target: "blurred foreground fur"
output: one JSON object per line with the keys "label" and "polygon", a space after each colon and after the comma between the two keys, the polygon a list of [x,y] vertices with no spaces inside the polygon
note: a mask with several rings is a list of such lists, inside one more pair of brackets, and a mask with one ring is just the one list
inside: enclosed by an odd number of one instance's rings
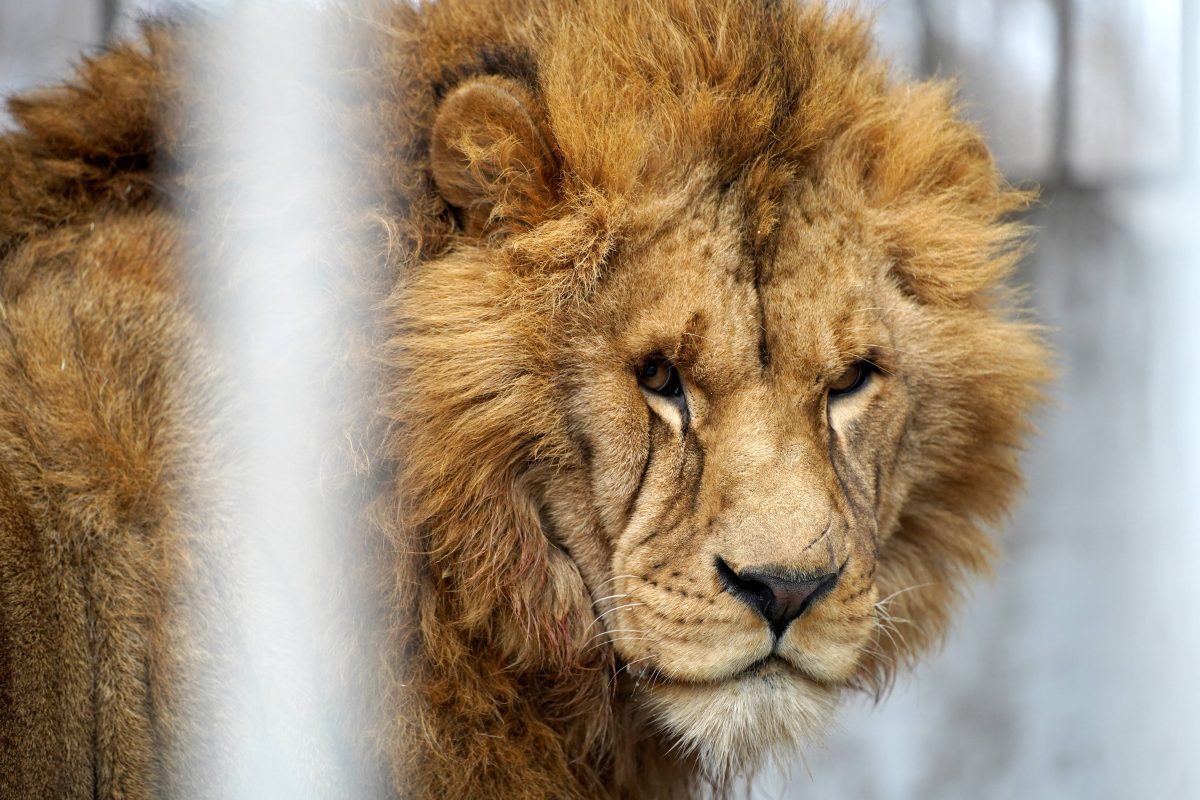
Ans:
{"label": "blurred foreground fur", "polygon": [[[345,91],[312,107],[333,117],[356,173],[342,210],[352,238],[335,292],[354,321],[331,345],[342,367],[329,381],[367,395],[371,413],[344,419],[348,452],[332,456],[338,501],[355,506],[361,525],[346,534],[346,574],[369,589],[371,612],[322,643],[370,669],[330,668],[330,695],[377,711],[373,729],[313,732],[313,757],[296,763],[332,796],[491,797],[682,797],[709,784],[722,791],[765,752],[819,736],[841,692],[883,692],[896,672],[940,640],[964,582],[987,569],[993,550],[983,527],[1000,520],[1013,499],[1028,414],[1047,375],[1045,351],[1002,287],[1020,254],[1013,214],[1032,199],[1005,186],[976,130],[957,119],[945,85],[890,83],[861,19],[794,2],[451,0],[326,12]],[[84,61],[74,82],[9,101],[18,128],[0,139],[0,797],[225,797],[240,768],[237,715],[214,699],[239,660],[237,603],[219,577],[241,545],[230,521],[237,393],[223,377],[212,303],[237,290],[187,268],[197,247],[220,252],[221,242],[189,239],[189,197],[225,177],[190,170],[186,143],[224,137],[194,111],[215,80],[194,32],[219,23],[194,17],[146,24],[141,38]],[[796,570],[842,569],[836,591],[783,635],[768,675],[737,660],[767,642],[764,624],[721,586],[712,559],[753,566],[762,546]],[[639,360],[657,353],[686,375],[689,407],[683,420],[637,386]],[[824,383],[855,357],[878,365],[871,387],[833,413]],[[815,550],[792,523],[816,507],[832,521]],[[758,537],[736,527],[749,519],[773,519]]]}

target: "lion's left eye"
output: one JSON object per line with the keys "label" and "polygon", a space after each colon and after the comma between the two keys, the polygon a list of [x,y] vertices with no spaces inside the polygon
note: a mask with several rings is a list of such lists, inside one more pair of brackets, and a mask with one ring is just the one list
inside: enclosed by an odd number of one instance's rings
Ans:
{"label": "lion's left eye", "polygon": [[655,393],[669,397],[680,397],[684,391],[677,371],[671,362],[660,356],[655,356],[647,359],[638,370],[638,379],[641,386],[646,389]]}
{"label": "lion's left eye", "polygon": [[874,366],[870,362],[864,361],[859,361],[847,367],[836,379],[829,384],[828,393],[830,397],[843,396],[856,392],[865,386],[874,370]]}

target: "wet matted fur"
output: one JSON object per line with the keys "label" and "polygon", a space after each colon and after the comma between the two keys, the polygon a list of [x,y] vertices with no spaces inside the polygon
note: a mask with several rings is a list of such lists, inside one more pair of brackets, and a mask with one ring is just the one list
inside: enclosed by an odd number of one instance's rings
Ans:
{"label": "wet matted fur", "polygon": [[[808,4],[759,0],[449,0],[328,12],[329,27],[344,34],[338,102],[313,105],[348,132],[364,177],[343,200],[346,228],[370,234],[345,256],[343,292],[359,323],[336,342],[347,381],[371,393],[371,418],[347,423],[361,529],[347,533],[378,613],[346,624],[382,649],[379,669],[349,689],[383,711],[384,723],[349,741],[387,763],[363,791],[417,797],[679,797],[753,768],[764,754],[820,737],[841,694],[878,691],[943,635],[964,582],[987,569],[994,550],[985,529],[1002,518],[1019,483],[1018,454],[1047,364],[1043,347],[1004,286],[1020,254],[1017,213],[1031,198],[1005,185],[976,129],[958,118],[947,86],[889,81],[860,18]],[[193,187],[222,177],[188,173],[180,150],[202,124],[189,110],[206,85],[184,87],[185,66],[205,61],[188,35],[207,21],[148,24],[141,39],[84,62],[74,83],[10,101],[19,128],[0,139],[0,788],[4,797],[220,796],[209,769],[229,748],[221,718],[204,713],[235,653],[199,645],[199,634],[235,614],[211,574],[238,544],[228,520],[218,424],[229,408],[210,322],[197,296],[182,208]]]}

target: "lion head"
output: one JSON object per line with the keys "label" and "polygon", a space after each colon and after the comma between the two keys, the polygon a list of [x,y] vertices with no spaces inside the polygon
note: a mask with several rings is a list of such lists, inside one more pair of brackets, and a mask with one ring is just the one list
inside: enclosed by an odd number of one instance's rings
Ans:
{"label": "lion head", "polygon": [[406,652],[421,652],[404,685],[424,686],[415,729],[483,773],[520,751],[524,763],[557,764],[582,784],[606,785],[621,768],[622,742],[656,742],[666,758],[721,776],[822,732],[840,694],[852,688],[880,692],[894,674],[940,638],[965,579],[986,569],[993,552],[985,528],[1001,519],[1018,485],[1018,455],[1046,368],[1044,347],[1003,286],[1018,259],[1021,228],[1010,219],[1031,197],[1006,186],[976,129],[957,117],[946,85],[891,82],[858,18],[792,3],[680,0],[653,4],[598,1],[579,4],[443,4],[427,9],[413,62],[432,65],[405,90],[428,98],[424,138],[428,181],[413,196],[443,243],[412,267],[394,294],[396,391],[391,400],[403,511],[416,543],[420,611]]}

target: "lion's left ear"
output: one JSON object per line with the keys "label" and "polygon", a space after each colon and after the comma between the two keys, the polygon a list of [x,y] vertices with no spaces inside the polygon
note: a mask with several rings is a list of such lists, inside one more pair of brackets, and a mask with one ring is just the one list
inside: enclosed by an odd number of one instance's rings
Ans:
{"label": "lion's left ear", "polygon": [[466,233],[478,236],[525,227],[541,221],[554,202],[557,165],[544,130],[544,122],[530,93],[514,81],[496,77],[483,77],[459,86],[443,100],[434,125],[431,147],[431,165],[434,182],[445,201],[460,211]]}

